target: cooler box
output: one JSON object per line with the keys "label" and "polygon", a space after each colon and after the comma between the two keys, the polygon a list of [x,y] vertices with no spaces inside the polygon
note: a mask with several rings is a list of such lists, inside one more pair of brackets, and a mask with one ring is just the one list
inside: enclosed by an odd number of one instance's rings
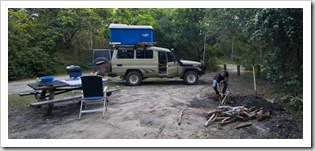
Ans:
{"label": "cooler box", "polygon": [[72,65],[71,66],[67,66],[66,68],[68,73],[70,77],[70,79],[76,79],[81,76],[82,76],[81,70],[80,66],[76,66]]}
{"label": "cooler box", "polygon": [[116,24],[110,24],[110,28],[109,26],[110,32],[110,44],[129,45],[134,45],[138,43],[139,42],[153,42],[153,28],[150,26],[136,25]]}

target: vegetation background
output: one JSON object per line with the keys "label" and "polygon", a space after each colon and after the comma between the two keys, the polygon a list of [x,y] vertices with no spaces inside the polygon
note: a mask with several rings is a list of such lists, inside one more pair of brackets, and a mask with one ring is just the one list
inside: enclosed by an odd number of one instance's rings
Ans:
{"label": "vegetation background", "polygon": [[[151,25],[154,29],[154,40],[159,47],[173,48],[177,57],[189,60],[202,61],[204,56],[207,68],[211,71],[216,71],[219,64],[229,62],[243,65],[246,69],[251,70],[253,65],[261,65],[261,78],[267,78],[273,85],[276,92],[281,98],[282,102],[299,116],[302,117],[303,92],[303,9],[295,8],[254,8],[250,9],[228,8],[174,8],[170,9],[164,8],[158,9],[148,8],[25,8],[9,8],[8,13],[8,37],[9,41],[8,72],[8,80],[16,80],[41,76],[66,73],[66,66],[73,64],[78,65],[85,71],[91,68],[86,64],[92,61],[92,49],[113,48],[109,43],[109,24],[114,23],[133,25]],[[205,56],[202,55],[205,50]]]}

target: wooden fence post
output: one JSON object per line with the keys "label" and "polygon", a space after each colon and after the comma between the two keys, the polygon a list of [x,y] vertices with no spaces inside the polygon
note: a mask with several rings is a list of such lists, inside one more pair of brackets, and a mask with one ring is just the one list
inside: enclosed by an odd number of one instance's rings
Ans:
{"label": "wooden fence post", "polygon": [[240,76],[240,65],[238,63],[237,68],[237,76]]}

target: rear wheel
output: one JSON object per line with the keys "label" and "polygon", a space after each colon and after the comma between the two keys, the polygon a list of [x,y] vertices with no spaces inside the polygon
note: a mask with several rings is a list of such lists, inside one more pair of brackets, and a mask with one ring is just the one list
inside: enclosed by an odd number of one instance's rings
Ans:
{"label": "rear wheel", "polygon": [[197,83],[199,79],[198,74],[194,71],[189,71],[185,73],[184,78],[184,82],[189,85],[195,85]]}
{"label": "rear wheel", "polygon": [[142,81],[142,77],[140,73],[136,71],[131,71],[133,72],[128,73],[126,77],[126,80],[127,84],[133,86],[140,85]]}

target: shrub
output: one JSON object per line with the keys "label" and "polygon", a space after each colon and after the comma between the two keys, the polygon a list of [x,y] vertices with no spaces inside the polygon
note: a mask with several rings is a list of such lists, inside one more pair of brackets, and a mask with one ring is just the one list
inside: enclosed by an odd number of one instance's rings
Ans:
{"label": "shrub", "polygon": [[286,95],[281,98],[281,100],[282,102],[289,111],[290,111],[293,118],[300,120],[303,118],[303,96],[301,95],[294,96],[292,95]]}
{"label": "shrub", "polygon": [[50,55],[41,49],[37,47],[33,47],[35,48],[26,48],[23,50],[17,50],[9,51],[8,70],[8,79],[11,80],[16,80],[20,79],[31,78],[41,76],[54,74],[56,71],[54,66],[55,64],[54,60],[50,57]]}

